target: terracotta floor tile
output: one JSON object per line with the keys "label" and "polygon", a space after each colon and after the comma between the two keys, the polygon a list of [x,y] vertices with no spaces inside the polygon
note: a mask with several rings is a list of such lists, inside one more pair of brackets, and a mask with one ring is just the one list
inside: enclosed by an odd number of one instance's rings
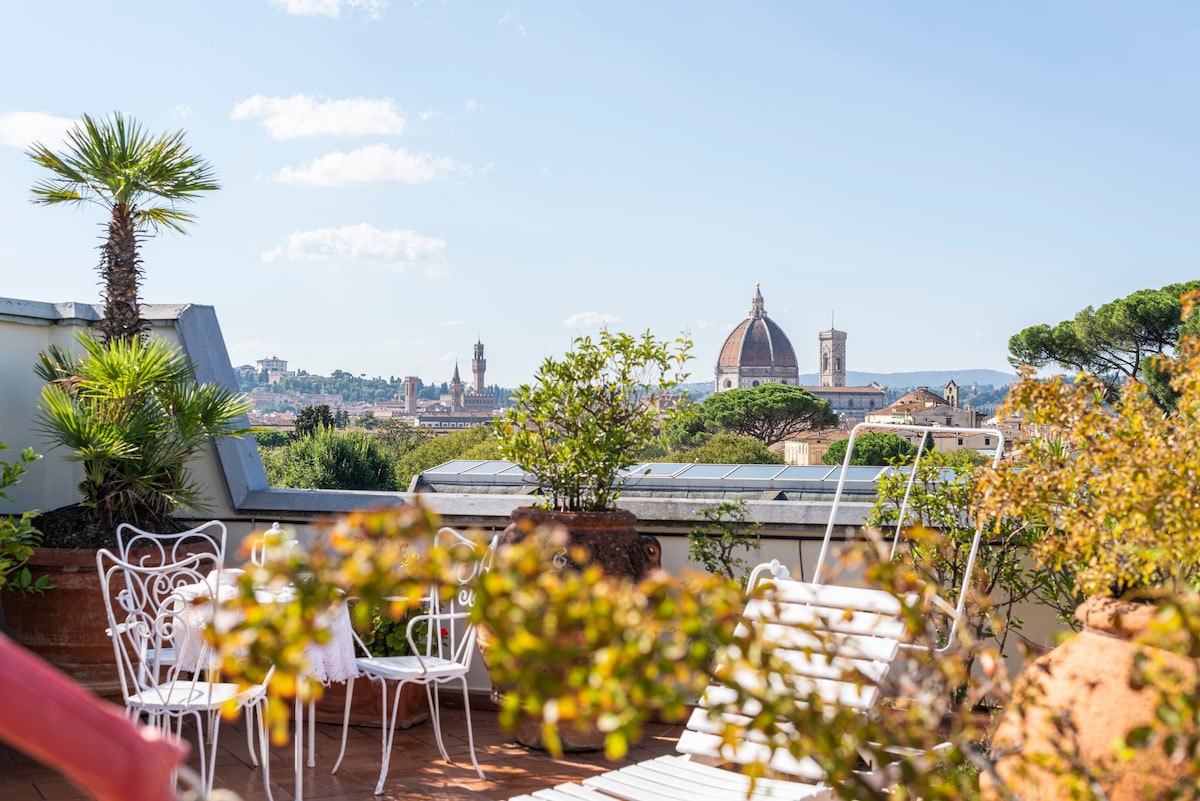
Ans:
{"label": "terracotta floor tile", "polygon": [[[440,756],[431,724],[427,722],[396,733],[384,795],[373,795],[381,764],[381,732],[376,728],[352,727],[348,734],[346,755],[336,776],[329,773],[340,747],[341,725],[318,724],[316,767],[303,769],[305,801],[415,801],[419,799],[443,799],[447,801],[477,801],[507,798],[563,782],[574,781],[639,760],[672,752],[681,727],[658,724],[647,728],[645,740],[632,748],[629,759],[608,763],[601,752],[567,755],[557,761],[544,752],[525,749],[499,728],[494,710],[473,710],[477,758],[487,777],[480,780],[471,765],[462,710],[446,709],[442,716],[445,745],[454,764],[446,764]],[[4,801],[72,801],[86,797],[57,774],[0,743],[0,798]],[[242,720],[222,722],[217,759],[216,786],[236,792],[244,801],[267,801],[260,769],[251,765]],[[295,786],[291,746],[272,746],[270,764],[271,786],[275,801],[293,801]],[[199,765],[193,748],[192,765]]]}

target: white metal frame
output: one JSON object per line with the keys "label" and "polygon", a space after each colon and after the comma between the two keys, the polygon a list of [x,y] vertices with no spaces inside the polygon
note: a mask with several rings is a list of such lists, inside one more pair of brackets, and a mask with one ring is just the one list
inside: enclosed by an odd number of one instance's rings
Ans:
{"label": "white metal frame", "polygon": [[[890,556],[894,557],[906,521],[908,506],[921,458],[925,455],[926,434],[949,433],[972,435],[984,434],[996,436],[996,450],[992,461],[993,467],[997,467],[1002,459],[1005,441],[1003,433],[997,428],[965,428],[901,424],[861,423],[853,426],[847,445],[822,545],[812,580],[816,585],[824,582],[823,572],[835,524],[837,510],[840,504],[847,473],[850,466],[855,440],[860,431],[872,432],[881,431],[918,433],[922,435],[909,472],[909,478],[894,529]],[[982,525],[977,521],[970,551],[946,643],[936,650],[945,652],[953,646],[958,625],[964,611],[971,578],[982,538]]]}

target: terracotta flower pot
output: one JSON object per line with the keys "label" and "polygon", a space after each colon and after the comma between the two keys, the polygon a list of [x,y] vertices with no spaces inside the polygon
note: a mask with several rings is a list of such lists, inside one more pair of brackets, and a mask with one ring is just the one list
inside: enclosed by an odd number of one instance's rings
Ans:
{"label": "terracotta flower pot", "polygon": [[106,633],[108,625],[94,550],[75,550],[36,548],[27,566],[35,576],[48,575],[54,587],[39,594],[4,593],[2,601],[10,637],[84,686],[102,696],[119,696],[120,686],[112,642]]}
{"label": "terracotta flower pot", "polygon": [[[38,547],[26,565],[35,576],[48,575],[53,587],[38,594],[4,592],[1,596],[9,637],[62,671],[86,688],[101,696],[119,698],[121,689],[112,640],[106,633],[108,622],[97,564],[97,549],[74,549]],[[153,548],[133,548],[130,553],[132,561],[157,555]]]}
{"label": "terracotta flower pot", "polygon": [[[381,724],[381,691],[378,683],[364,678],[355,681],[351,704],[350,725],[379,728]],[[406,729],[428,720],[429,716],[426,692],[424,686],[405,684],[402,689],[397,721],[397,729]],[[315,708],[315,720],[321,723],[342,724],[345,706],[346,683],[334,682],[325,688]],[[390,706],[393,700],[393,685],[389,692],[389,716],[391,712]]]}
{"label": "terracotta flower pot", "polygon": [[[1119,759],[1113,744],[1135,727],[1153,722],[1156,703],[1153,687],[1135,688],[1129,684],[1135,657],[1140,653],[1166,659],[1170,667],[1194,678],[1198,673],[1196,661],[1131,642],[1146,630],[1157,609],[1153,605],[1124,602],[1108,597],[1093,597],[1080,606],[1075,614],[1084,624],[1084,630],[1026,666],[1015,684],[1013,699],[1006,708],[993,739],[993,753],[998,754],[997,773],[1022,801],[1069,798],[1067,783],[1080,777],[1079,765],[1085,766],[1112,801],[1137,801],[1166,797],[1166,790],[1189,771],[1189,760],[1168,761],[1156,745],[1135,751],[1132,759]],[[1003,797],[986,774],[981,779],[982,798],[995,801]]]}
{"label": "terracotta flower pot", "polygon": [[[661,568],[661,545],[655,537],[639,534],[635,529],[636,517],[623,509],[604,512],[559,512],[520,506],[511,513],[513,522],[500,537],[500,547],[521,541],[535,528],[544,526],[561,527],[567,531],[567,540],[563,550],[555,554],[545,568],[553,571],[576,567],[569,556],[569,549],[577,545],[587,550],[591,561],[600,565],[606,574],[641,579],[652,570]],[[564,751],[593,751],[603,747],[604,735],[595,726],[560,726],[559,735]],[[528,747],[538,749],[545,748],[541,732],[541,720],[523,719],[515,733],[516,741]],[[488,645],[491,635],[483,625],[478,630],[478,643],[485,666],[488,661]],[[548,673],[563,670],[559,665],[542,665],[539,669]],[[493,685],[493,699],[498,702],[505,688]]]}

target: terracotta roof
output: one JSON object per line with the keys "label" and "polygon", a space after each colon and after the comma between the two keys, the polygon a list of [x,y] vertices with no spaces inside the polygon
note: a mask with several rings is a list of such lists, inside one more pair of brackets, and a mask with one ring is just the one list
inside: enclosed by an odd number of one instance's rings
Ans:
{"label": "terracotta roof", "polygon": [[875,414],[904,413],[913,410],[918,410],[940,406],[946,406],[950,405],[944,398],[926,389],[917,389],[900,397],[889,406],[876,410]]}

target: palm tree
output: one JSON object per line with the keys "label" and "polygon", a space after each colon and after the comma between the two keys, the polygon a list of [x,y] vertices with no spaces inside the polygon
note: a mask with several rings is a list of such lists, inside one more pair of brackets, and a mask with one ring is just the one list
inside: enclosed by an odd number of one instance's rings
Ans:
{"label": "palm tree", "polygon": [[67,133],[67,150],[58,154],[35,141],[27,155],[54,174],[33,185],[33,202],[46,205],[90,202],[104,207],[111,212],[99,267],[104,291],[104,312],[99,331],[104,340],[138,337],[146,326],[140,315],[139,285],[142,274],[139,243],[146,232],[155,233],[164,228],[182,232],[194,215],[177,207],[180,202],[192,202],[200,192],[219,189],[210,163],[192,153],[184,141],[183,130],[151,138],[139,123],[117,112],[107,119],[95,119],[87,115]]}

